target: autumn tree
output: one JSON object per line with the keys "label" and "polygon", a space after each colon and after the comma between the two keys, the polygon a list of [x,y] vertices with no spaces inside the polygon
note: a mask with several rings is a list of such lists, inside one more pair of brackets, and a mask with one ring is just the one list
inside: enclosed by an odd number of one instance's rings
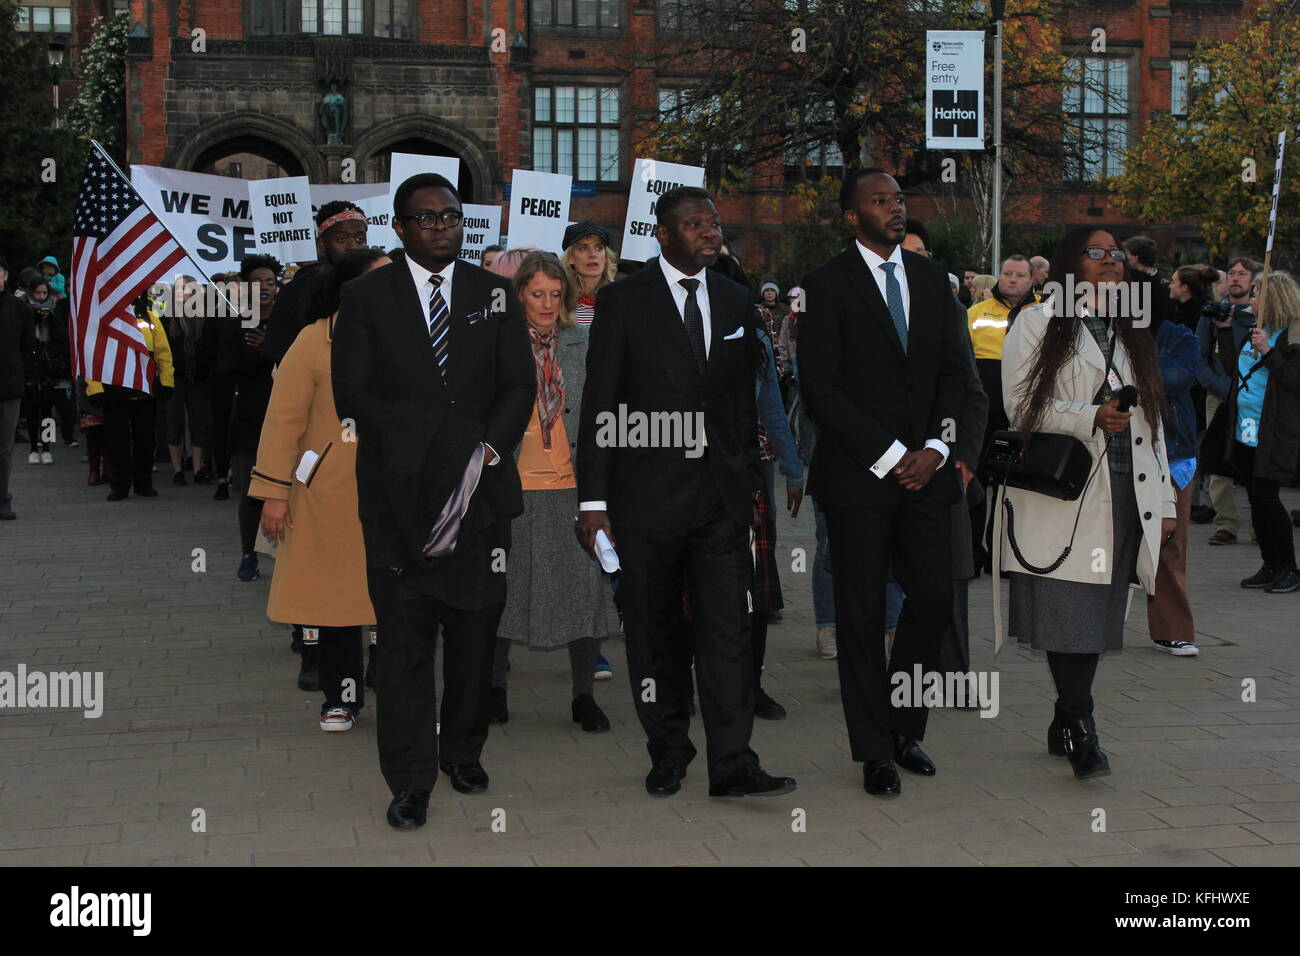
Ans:
{"label": "autumn tree", "polygon": [[1190,60],[1190,105],[1185,118],[1166,114],[1154,120],[1126,158],[1126,173],[1110,182],[1116,208],[1122,213],[1144,221],[1166,221],[1187,216],[1197,222],[1213,255],[1223,257],[1239,250],[1261,256],[1267,234],[1278,133],[1286,129],[1289,141],[1275,246],[1300,243],[1300,224],[1295,215],[1300,187],[1295,135],[1300,117],[1300,3],[1295,0],[1265,0],[1243,24],[1240,35],[1224,43],[1201,43]]}

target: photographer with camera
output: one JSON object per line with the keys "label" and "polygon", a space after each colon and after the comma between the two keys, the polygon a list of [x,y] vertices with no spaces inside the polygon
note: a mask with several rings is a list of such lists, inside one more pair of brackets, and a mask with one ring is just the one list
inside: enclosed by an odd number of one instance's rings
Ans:
{"label": "photographer with camera", "polygon": [[[1198,380],[1206,392],[1205,421],[1210,423],[1228,397],[1236,372],[1235,357],[1256,322],[1250,307],[1250,293],[1259,268],[1254,261],[1244,257],[1232,259],[1227,270],[1227,293],[1221,301],[1207,300],[1202,306],[1200,319],[1196,327],[1200,345],[1201,361]],[[1212,545],[1228,545],[1236,542],[1239,523],[1233,495],[1232,479],[1211,473],[1209,489],[1216,530],[1208,541]],[[1216,348],[1217,332],[1231,330],[1234,349],[1226,361]]]}

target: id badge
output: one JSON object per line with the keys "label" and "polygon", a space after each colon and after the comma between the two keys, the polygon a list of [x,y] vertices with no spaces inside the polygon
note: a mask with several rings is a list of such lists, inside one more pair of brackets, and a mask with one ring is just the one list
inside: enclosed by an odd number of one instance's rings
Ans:
{"label": "id badge", "polygon": [[1123,385],[1122,381],[1113,368],[1109,370],[1107,377],[1107,382],[1110,389],[1113,392],[1120,390]]}

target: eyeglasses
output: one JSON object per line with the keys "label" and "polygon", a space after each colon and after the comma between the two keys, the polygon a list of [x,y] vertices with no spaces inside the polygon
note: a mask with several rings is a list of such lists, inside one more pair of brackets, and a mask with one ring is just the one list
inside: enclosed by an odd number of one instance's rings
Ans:
{"label": "eyeglasses", "polygon": [[423,210],[416,214],[403,216],[399,218],[414,220],[421,229],[428,230],[434,229],[439,222],[443,228],[454,228],[463,222],[463,212],[458,209],[450,209],[439,213]]}
{"label": "eyeglasses", "polygon": [[1128,255],[1124,250],[1118,249],[1112,249],[1108,250],[1097,246],[1089,246],[1084,251],[1088,258],[1095,260],[1103,260],[1108,254],[1114,261],[1123,262],[1127,260]]}

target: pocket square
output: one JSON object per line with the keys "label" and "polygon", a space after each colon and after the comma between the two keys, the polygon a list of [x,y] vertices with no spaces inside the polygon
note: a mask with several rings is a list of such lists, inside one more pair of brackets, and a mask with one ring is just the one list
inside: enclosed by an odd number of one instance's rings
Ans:
{"label": "pocket square", "polygon": [[467,315],[466,318],[469,324],[474,324],[489,317],[489,310],[485,308],[474,313]]}
{"label": "pocket square", "polygon": [[741,337],[744,333],[745,327],[742,325],[736,329],[733,333],[725,336],[723,340],[726,341],[737,339]]}

